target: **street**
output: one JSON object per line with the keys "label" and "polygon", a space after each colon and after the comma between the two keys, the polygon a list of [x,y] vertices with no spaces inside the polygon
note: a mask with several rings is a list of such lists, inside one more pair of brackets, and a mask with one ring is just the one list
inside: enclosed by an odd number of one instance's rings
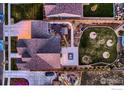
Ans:
{"label": "street", "polygon": [[[2,64],[3,60],[3,51],[0,51],[0,85],[2,85],[2,80],[3,68]],[[4,23],[0,22],[0,41],[4,40],[3,39],[3,24]],[[0,12],[3,13],[3,6],[4,5],[0,4]],[[2,43],[1,46],[3,46]]]}

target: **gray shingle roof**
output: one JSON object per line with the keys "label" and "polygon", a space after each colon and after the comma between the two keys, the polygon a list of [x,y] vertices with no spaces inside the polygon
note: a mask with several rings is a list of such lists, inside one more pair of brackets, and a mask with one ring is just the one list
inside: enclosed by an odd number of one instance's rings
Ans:
{"label": "gray shingle roof", "polygon": [[47,33],[48,31],[48,23],[44,21],[41,21],[33,20],[31,26],[31,30],[32,38],[49,38],[51,36]]}
{"label": "gray shingle roof", "polygon": [[17,47],[18,54],[20,55],[24,54],[23,53],[26,49],[26,47]]}
{"label": "gray shingle roof", "polygon": [[57,3],[55,8],[54,8],[50,11],[48,15],[52,15],[62,13],[66,13],[78,15],[82,15],[83,10],[82,5],[81,3]]}
{"label": "gray shingle roof", "polygon": [[17,45],[17,47],[27,47],[26,42],[25,44],[25,39],[19,39]]}
{"label": "gray shingle roof", "polygon": [[[27,49],[20,49],[17,51],[23,55],[22,57],[27,57],[29,55],[31,56],[36,54],[39,53],[60,53],[61,49],[60,44],[60,38],[56,37],[53,37],[49,39],[35,39],[37,38],[33,39],[27,39],[23,40],[22,38],[23,43],[24,41],[27,46],[25,48]],[[21,41],[22,40],[19,40],[19,44]],[[22,48],[19,46],[18,46],[18,47]],[[28,52],[28,55],[27,54]]]}
{"label": "gray shingle roof", "polygon": [[[31,55],[31,56],[37,53],[37,51],[47,43],[48,39],[39,39],[39,38],[37,39],[35,38],[34,39],[21,39],[21,40],[20,39],[18,43],[20,43],[21,42],[21,44],[18,44],[18,47],[17,48],[18,48],[18,52],[23,55],[22,57],[26,57],[27,51],[29,55]],[[25,44],[24,46],[22,46],[23,43]],[[22,48],[25,46],[25,49]],[[19,45],[21,45],[20,47]],[[25,45],[26,45],[26,46]]]}
{"label": "gray shingle roof", "polygon": [[60,45],[60,39],[57,37],[52,37],[52,38],[48,40],[48,41],[44,46],[39,49],[37,53],[60,53],[61,50]]}
{"label": "gray shingle roof", "polygon": [[47,40],[48,39],[35,39],[37,38],[33,39],[26,40],[27,46],[27,51],[28,51],[30,55],[36,54],[37,50],[45,44],[46,44]]}
{"label": "gray shingle roof", "polygon": [[[32,70],[41,70],[42,68],[45,69],[50,68],[54,68],[48,63],[51,63],[51,61],[48,62],[44,60],[38,56],[37,55],[37,54],[48,53],[58,53],[59,55],[60,51],[60,38],[54,36],[50,36],[47,32],[47,31],[46,27],[44,30],[45,25],[41,25],[45,22],[40,21],[42,22],[38,21],[31,21],[33,22],[32,25],[32,38],[30,39],[22,39],[18,40],[17,50],[20,55],[22,55],[22,58],[30,58],[32,59],[28,62],[27,62],[25,67]],[[59,59],[59,56],[56,56],[58,59],[53,59],[56,60],[57,60],[57,63]],[[58,68],[60,64],[59,63],[57,64]],[[20,62],[22,61],[21,59]]]}
{"label": "gray shingle roof", "polygon": [[40,58],[41,57],[34,55],[36,56],[33,56],[31,60],[29,61],[31,62],[27,62],[25,66],[27,68],[31,70],[43,70],[52,68],[53,67],[46,62],[44,62],[46,61]]}
{"label": "gray shingle roof", "polygon": [[30,58],[31,56],[27,50],[26,50],[22,53],[22,57],[25,58]]}
{"label": "gray shingle roof", "polygon": [[19,63],[23,64],[21,63],[25,64],[27,62],[22,61],[22,59],[21,58],[17,58],[16,61],[17,65]]}

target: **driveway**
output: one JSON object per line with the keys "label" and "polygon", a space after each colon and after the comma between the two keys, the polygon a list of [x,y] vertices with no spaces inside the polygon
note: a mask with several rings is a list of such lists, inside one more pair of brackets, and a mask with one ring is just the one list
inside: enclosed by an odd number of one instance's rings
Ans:
{"label": "driveway", "polygon": [[43,71],[6,71],[5,73],[5,77],[8,78],[8,77],[11,78],[24,78],[28,80],[30,86],[31,85],[47,85],[51,84],[51,81],[56,78],[56,74],[53,76],[45,76],[45,72]]}

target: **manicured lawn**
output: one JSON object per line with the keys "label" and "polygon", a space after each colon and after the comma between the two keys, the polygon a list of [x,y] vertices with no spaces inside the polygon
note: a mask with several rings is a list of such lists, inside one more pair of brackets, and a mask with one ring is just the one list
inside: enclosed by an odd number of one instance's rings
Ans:
{"label": "manicured lawn", "polygon": [[[117,42],[117,37],[115,33],[112,29],[105,27],[91,27],[89,28],[84,31],[80,40],[79,49],[79,60],[80,64],[86,64],[86,63],[82,61],[82,57],[87,56],[89,57],[90,61],[90,63],[88,64],[96,63],[100,62],[111,63],[116,59],[117,55],[117,48],[116,50]],[[95,39],[91,39],[90,37],[90,33],[93,32],[95,32],[97,35]],[[103,54],[105,51],[109,52],[110,55],[109,58],[105,58],[104,59]],[[111,46],[107,46],[107,42],[108,40],[112,40],[113,45]],[[102,42],[104,43],[101,43]]]}
{"label": "manicured lawn", "polygon": [[84,17],[113,17],[113,4],[111,3],[92,3],[88,5],[84,5],[83,8],[83,13]]}

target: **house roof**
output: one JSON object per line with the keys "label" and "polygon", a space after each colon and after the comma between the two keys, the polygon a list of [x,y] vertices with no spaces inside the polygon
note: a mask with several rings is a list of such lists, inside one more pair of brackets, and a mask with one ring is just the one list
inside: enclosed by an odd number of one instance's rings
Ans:
{"label": "house roof", "polygon": [[[20,59],[29,58],[31,59],[25,60],[27,62],[25,68],[32,70],[41,70],[43,67],[43,69],[52,68],[59,68],[60,66],[60,53],[61,49],[60,44],[60,38],[57,36],[52,36],[47,33],[47,29],[44,27],[48,27],[46,26],[49,25],[41,21],[32,21],[32,38],[30,39],[19,39],[18,41],[17,50],[20,55],[22,55],[22,58]],[[42,55],[42,54],[46,56],[42,57],[38,55]],[[51,60],[46,59],[49,58],[51,58],[49,57],[52,56]],[[49,54],[55,54],[54,56]],[[24,61],[22,60],[21,60],[22,62]]]}
{"label": "house roof", "polygon": [[53,37],[47,40],[48,39],[36,39],[24,40],[27,46],[26,49],[23,49],[23,48],[17,51],[20,52],[21,50],[22,54],[21,53],[22,57],[23,58],[31,58],[30,61],[29,61],[25,64],[25,68],[32,70],[43,70],[47,69],[60,68],[60,48],[61,50],[60,45],[60,39],[56,37]]}
{"label": "house roof", "polygon": [[25,40],[25,41],[27,45],[27,50],[31,56],[32,55],[33,55],[37,53],[38,49],[42,47],[47,43],[48,39],[40,39],[32,38],[34,39]]}
{"label": "house roof", "polygon": [[[59,61],[61,60],[58,59],[59,57],[56,59],[56,57],[58,56],[54,55],[52,57],[52,60],[48,61],[49,60],[44,60],[47,58],[44,59],[38,56],[38,55],[34,55],[36,56],[33,56],[31,60],[29,61],[31,62],[27,62],[25,66],[27,68],[31,70],[43,70],[56,68],[60,68],[60,64]],[[44,55],[48,58],[52,56],[51,55]]]}
{"label": "house roof", "polygon": [[17,64],[21,63],[22,65],[22,63],[25,64],[27,62],[22,61],[22,59],[21,58],[17,58],[16,61]]}
{"label": "house roof", "polygon": [[29,20],[23,20],[25,21],[21,21],[15,24],[11,25],[13,29],[12,33],[13,31],[13,35],[14,34],[18,36],[18,39],[30,39],[31,37],[31,22],[33,21]]}
{"label": "house roof", "polygon": [[[47,17],[48,16],[58,14],[64,13],[71,14],[78,15],[82,16],[83,11],[82,4],[80,3],[57,3],[56,6],[54,5],[56,7],[52,8],[52,10],[47,13]],[[48,9],[45,9],[46,11],[46,13]],[[48,6],[50,5],[45,5]],[[46,8],[48,8],[47,6]],[[51,5],[51,7],[52,7],[52,6]]]}
{"label": "house roof", "polygon": [[31,70],[41,70],[51,68],[53,67],[51,66],[43,60],[37,57],[38,58],[32,58],[30,63],[29,61],[25,66],[27,68]]}
{"label": "house roof", "polygon": [[15,36],[18,36],[18,39],[24,39],[39,38],[46,38],[51,36],[47,33],[48,31],[48,23],[44,21],[38,20],[23,20],[25,21],[21,21],[15,24],[14,24],[10,26],[14,29],[11,30],[13,30],[11,34]]}
{"label": "house roof", "polygon": [[31,32],[32,36],[31,34],[32,38],[49,38],[50,36],[48,33],[48,23],[44,21],[33,20],[31,26]]}
{"label": "house roof", "polygon": [[37,53],[60,53],[61,50],[60,45],[60,39],[57,37],[53,37],[51,38],[50,38],[46,44],[42,47],[39,49]]}
{"label": "house roof", "polygon": [[22,57],[25,58],[30,58],[31,56],[27,50],[26,50],[22,53]]}
{"label": "house roof", "polygon": [[[36,54],[39,53],[60,53],[61,50],[60,45],[60,39],[57,37],[52,37],[49,39],[35,39],[37,38],[33,39],[31,39],[27,40],[29,39],[26,39],[22,40],[24,39],[19,40],[19,42],[17,43],[19,43],[17,48],[18,52],[22,54],[22,57],[28,57],[26,56],[30,57],[27,55],[31,55],[31,56]],[[23,47],[20,43],[21,41],[22,45],[24,43],[25,44]],[[25,46],[25,49],[22,48]],[[19,46],[20,44],[21,46]]]}
{"label": "house roof", "polygon": [[26,42],[25,44],[25,39],[19,39],[17,45],[17,47],[27,47]]}

